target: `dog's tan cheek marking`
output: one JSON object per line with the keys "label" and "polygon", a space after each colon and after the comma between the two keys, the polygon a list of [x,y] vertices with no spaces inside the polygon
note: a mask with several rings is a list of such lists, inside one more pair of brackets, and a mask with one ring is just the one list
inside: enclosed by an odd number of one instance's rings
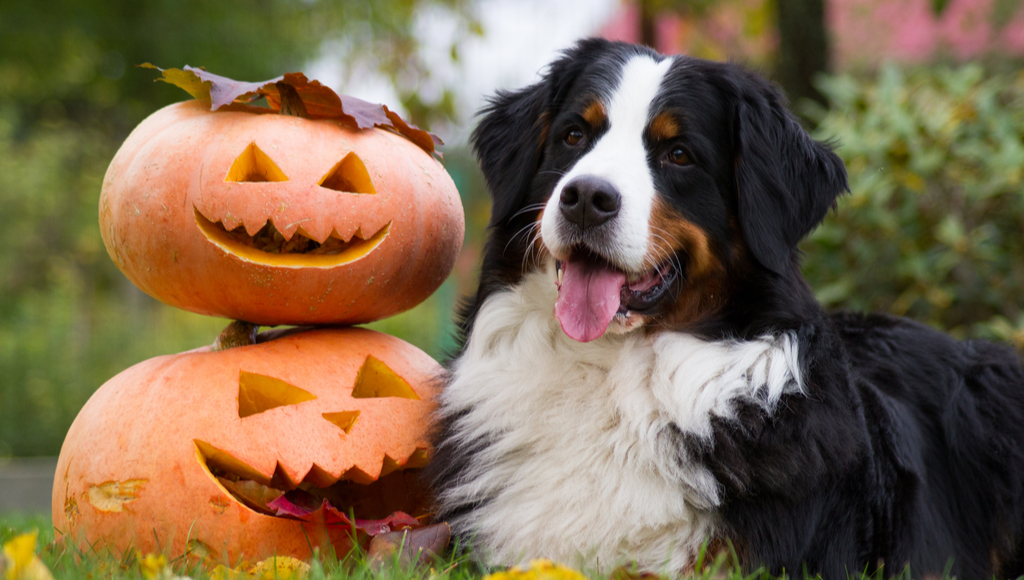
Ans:
{"label": "dog's tan cheek marking", "polygon": [[688,221],[672,209],[660,196],[656,196],[651,212],[651,218],[649,223],[651,244],[645,259],[646,263],[653,266],[662,263],[681,250],[688,254],[687,275],[691,278],[699,278],[713,270],[720,269],[721,265],[711,251],[708,235],[698,226]]}
{"label": "dog's tan cheek marking", "polygon": [[710,238],[703,229],[682,217],[660,198],[656,197],[652,210],[650,224],[652,236],[652,246],[646,258],[651,264],[661,264],[678,251],[686,252],[685,280],[675,301],[669,311],[649,321],[646,326],[652,331],[662,328],[682,329],[705,318],[721,308],[726,298],[726,274],[724,265],[712,250]]}

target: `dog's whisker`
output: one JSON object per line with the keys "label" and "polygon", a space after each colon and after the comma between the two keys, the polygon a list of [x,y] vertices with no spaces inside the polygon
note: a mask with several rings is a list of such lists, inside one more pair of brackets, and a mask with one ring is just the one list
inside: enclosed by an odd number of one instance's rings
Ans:
{"label": "dog's whisker", "polygon": [[545,207],[546,203],[542,202],[543,203],[532,204],[525,207],[514,214],[513,214],[512,218],[514,218],[525,213],[542,209]]}

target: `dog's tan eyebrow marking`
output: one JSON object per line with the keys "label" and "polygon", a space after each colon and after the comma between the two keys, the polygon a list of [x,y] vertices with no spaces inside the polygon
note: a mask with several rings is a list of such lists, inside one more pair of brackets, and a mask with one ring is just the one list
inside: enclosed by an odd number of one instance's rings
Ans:
{"label": "dog's tan eyebrow marking", "polygon": [[678,121],[670,112],[661,112],[649,123],[649,129],[651,137],[657,141],[664,141],[672,139],[676,137],[682,132]]}
{"label": "dog's tan eyebrow marking", "polygon": [[582,114],[583,119],[589,124],[591,128],[596,129],[602,126],[607,119],[607,112],[602,102],[595,98],[587,105]]}

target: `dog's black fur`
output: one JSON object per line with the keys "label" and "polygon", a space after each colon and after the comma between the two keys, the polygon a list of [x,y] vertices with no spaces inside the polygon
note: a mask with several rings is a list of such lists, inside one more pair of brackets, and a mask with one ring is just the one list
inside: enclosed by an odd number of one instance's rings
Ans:
{"label": "dog's black fur", "polygon": [[[680,310],[679,303],[696,282],[686,274],[679,276],[672,298],[648,313],[643,333],[687,332],[709,340],[748,339],[792,330],[798,336],[805,394],[787,396],[777,413],[768,417],[760,406],[741,407],[736,420],[715,418],[712,443],[681,433],[678,441],[715,475],[724,492],[718,539],[733,542],[745,566],[798,575],[802,569],[836,579],[884,564],[886,575],[899,573],[907,563],[913,576],[949,571],[960,578],[1011,577],[1024,573],[1024,377],[1018,357],[1007,348],[981,341],[959,342],[916,322],[884,315],[823,313],[799,272],[797,243],[819,223],[847,187],[845,167],[828,146],[812,140],[785,107],[784,98],[772,85],[734,65],[684,58],[685,66],[674,66],[664,84],[659,105],[688,122],[681,141],[697,169],[683,172],[651,163],[657,190],[676,215],[705,231],[722,274],[701,284],[715,288],[715,297],[696,296],[697,309]],[[462,311],[462,333],[472,335],[477,311],[490,294],[516,284],[545,257],[529,253],[530,236],[516,236],[538,219],[537,212],[523,210],[547,200],[560,176],[580,155],[561,144],[562,122],[580,94],[601,94],[624,59],[647,49],[590,39],[578,44],[550,66],[541,82],[523,90],[499,93],[485,112],[472,140],[495,201],[478,291]],[[474,458],[474,451],[453,441],[451,417],[443,417],[430,476],[439,491],[458,478]],[[438,506],[440,519],[481,508],[480,502]]]}

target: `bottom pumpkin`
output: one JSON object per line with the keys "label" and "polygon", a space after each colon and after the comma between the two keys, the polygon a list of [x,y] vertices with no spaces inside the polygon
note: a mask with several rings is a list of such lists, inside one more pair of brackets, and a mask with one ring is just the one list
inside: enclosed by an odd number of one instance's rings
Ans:
{"label": "bottom pumpkin", "polygon": [[53,518],[57,538],[84,551],[103,550],[181,555],[234,566],[276,555],[308,559],[315,548],[344,556],[356,541],[378,532],[417,524],[412,518],[424,516],[426,499],[416,474],[429,455],[427,437],[439,365],[425,353],[398,338],[365,329],[339,328],[285,333],[271,340],[212,353],[208,348],[146,360],[113,377],[91,397],[70,428],[59,457],[53,494]]}

